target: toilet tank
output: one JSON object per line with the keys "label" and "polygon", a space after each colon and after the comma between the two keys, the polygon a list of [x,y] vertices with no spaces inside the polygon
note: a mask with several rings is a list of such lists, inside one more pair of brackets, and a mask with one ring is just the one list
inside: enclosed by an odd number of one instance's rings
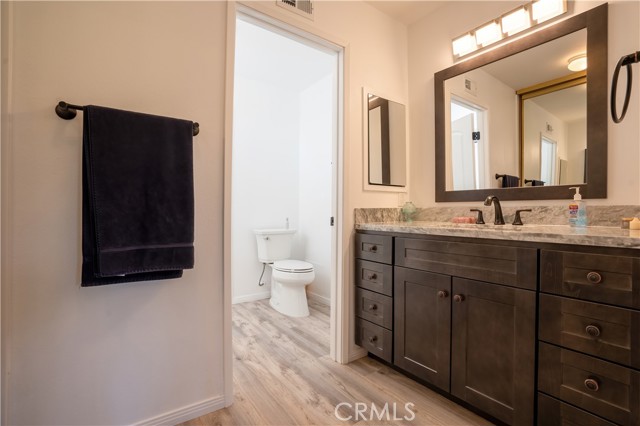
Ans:
{"label": "toilet tank", "polygon": [[278,260],[288,259],[291,255],[292,242],[293,236],[297,231],[294,229],[257,229],[253,231],[256,237],[258,256],[259,261],[263,263],[272,263]]}

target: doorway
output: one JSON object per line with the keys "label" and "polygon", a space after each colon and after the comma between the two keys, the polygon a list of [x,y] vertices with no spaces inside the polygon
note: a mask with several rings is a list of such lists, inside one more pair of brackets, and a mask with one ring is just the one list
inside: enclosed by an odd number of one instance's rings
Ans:
{"label": "doorway", "polygon": [[[291,258],[312,263],[316,277],[306,288],[310,306],[320,303],[326,305],[325,316],[330,319],[330,331],[327,335],[327,354],[336,359],[336,343],[343,339],[339,308],[334,301],[342,291],[340,239],[342,173],[341,166],[343,119],[343,48],[243,7],[237,6],[233,18],[235,25],[235,43],[231,43],[231,68],[233,97],[227,97],[227,111],[233,111],[231,134],[225,148],[232,153],[225,158],[227,182],[225,186],[225,248],[228,258],[225,262],[225,288],[232,293],[225,301],[226,314],[225,341],[232,345],[231,328],[231,307],[246,303],[258,303],[260,309],[264,309],[270,297],[270,266],[258,262],[255,229],[288,227],[296,230]],[[228,402],[231,394],[231,350],[227,349],[225,356],[225,386]]]}
{"label": "doorway", "polygon": [[485,113],[484,109],[456,97],[452,96],[451,101],[451,135],[453,190],[459,190],[482,189],[486,187],[485,177],[486,173],[485,167],[486,137],[484,129]]}

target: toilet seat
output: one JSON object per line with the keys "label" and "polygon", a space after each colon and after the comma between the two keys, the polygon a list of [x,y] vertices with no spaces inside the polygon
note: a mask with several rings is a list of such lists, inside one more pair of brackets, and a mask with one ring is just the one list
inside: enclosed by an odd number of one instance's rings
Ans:
{"label": "toilet seat", "polygon": [[277,271],[291,273],[303,273],[312,272],[314,268],[312,264],[304,261],[289,259],[277,261],[272,264],[272,268]]}

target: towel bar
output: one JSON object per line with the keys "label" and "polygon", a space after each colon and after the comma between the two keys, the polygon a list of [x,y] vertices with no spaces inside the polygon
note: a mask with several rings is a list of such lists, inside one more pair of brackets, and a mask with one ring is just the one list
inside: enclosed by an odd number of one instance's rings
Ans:
{"label": "towel bar", "polygon": [[[83,111],[85,107],[68,103],[61,101],[56,105],[55,110],[56,114],[61,118],[66,120],[70,120],[76,117],[77,113],[77,109]],[[193,137],[199,134],[199,122],[193,122]]]}

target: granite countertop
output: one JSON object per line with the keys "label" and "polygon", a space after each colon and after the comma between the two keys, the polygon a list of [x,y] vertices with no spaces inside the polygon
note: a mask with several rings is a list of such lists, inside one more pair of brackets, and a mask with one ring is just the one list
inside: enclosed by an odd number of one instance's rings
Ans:
{"label": "granite countertop", "polygon": [[576,228],[565,225],[542,225],[526,224],[522,226],[483,224],[485,225],[452,223],[446,222],[386,222],[382,223],[364,223],[356,224],[356,230],[382,231],[391,232],[489,239],[568,244],[640,249],[640,231],[603,226],[591,226],[584,228]]}

